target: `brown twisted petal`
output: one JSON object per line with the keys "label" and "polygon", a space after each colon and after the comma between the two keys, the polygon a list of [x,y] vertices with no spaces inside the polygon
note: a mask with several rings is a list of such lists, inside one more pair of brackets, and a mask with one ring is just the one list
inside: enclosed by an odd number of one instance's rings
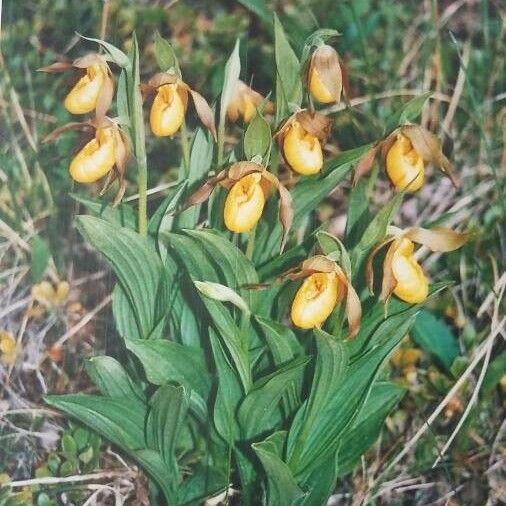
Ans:
{"label": "brown twisted petal", "polygon": [[422,127],[418,125],[407,125],[400,128],[402,134],[409,138],[416,152],[426,161],[432,163],[438,167],[448,176],[455,187],[458,187],[459,183],[453,166],[442,151],[441,142],[437,136]]}
{"label": "brown twisted petal", "polygon": [[214,115],[213,111],[207,102],[204,97],[194,90],[188,89],[191,95],[194,103],[197,114],[202,122],[209,130],[212,134],[215,141],[217,140],[217,134],[215,124]]}
{"label": "brown twisted petal", "polygon": [[309,78],[311,77],[313,69],[317,71],[319,76],[325,87],[332,95],[336,97],[336,102],[340,101],[343,85],[343,79],[341,65],[337,52],[332,47],[325,44],[317,49],[312,55],[309,73]]}
{"label": "brown twisted petal", "polygon": [[356,185],[360,178],[368,174],[372,167],[374,163],[378,149],[380,148],[381,143],[375,143],[373,147],[368,150],[362,158],[358,162],[354,172],[353,185]]}
{"label": "brown twisted petal", "polygon": [[295,117],[305,131],[321,140],[325,140],[329,136],[331,125],[331,121],[324,115],[315,111],[311,112],[304,110],[295,114]]}
{"label": "brown twisted petal", "polygon": [[360,300],[349,278],[345,274],[341,268],[337,266],[336,271],[339,278],[342,283],[346,288],[346,312],[349,330],[348,340],[356,336],[360,328],[361,322],[362,312]]}
{"label": "brown twisted petal", "polygon": [[115,132],[115,165],[112,170],[108,173],[105,181],[100,192],[101,196],[107,192],[113,183],[117,178],[119,185],[118,190],[113,200],[112,207],[116,207],[121,201],[126,190],[126,186],[125,173],[127,164],[130,154],[128,140],[125,133],[116,125],[107,116],[102,122],[97,122],[101,127],[109,125],[113,125]]}
{"label": "brown twisted petal", "polygon": [[96,109],[95,107],[97,121],[100,121],[105,118],[107,112],[111,106],[113,100],[114,94],[114,82],[112,76],[109,71],[98,96],[97,100]]}
{"label": "brown twisted petal", "polygon": [[382,287],[380,297],[380,301],[387,303],[391,296],[397,284],[393,271],[392,266],[394,255],[400,241],[402,241],[402,237],[393,240],[391,244],[387,251],[384,261],[383,266],[383,272]]}
{"label": "brown twisted petal", "polygon": [[216,175],[212,177],[191,195],[185,204],[183,205],[182,210],[183,211],[195,205],[200,204],[207,201],[215,187],[222,182],[227,181],[227,170],[222,170]]}
{"label": "brown twisted petal", "polygon": [[400,129],[395,129],[389,136],[379,143],[380,152],[383,165],[386,166],[386,158],[388,153],[390,149],[396,141],[397,135],[400,131]]}
{"label": "brown twisted petal", "polygon": [[403,236],[413,241],[428,247],[431,250],[435,252],[446,252],[453,251],[461,247],[469,238],[471,234],[467,233],[459,233],[444,227],[435,227],[432,229],[426,229],[419,227],[415,227],[407,230],[403,233]]}
{"label": "brown twisted petal", "polygon": [[64,62],[56,62],[52,64],[44,67],[42,67],[37,69],[38,72],[57,73],[64,72],[72,68],[74,68],[73,67],[72,63]]}
{"label": "brown twisted petal", "polygon": [[88,121],[86,122],[70,122],[62,126],[57,128],[48,134],[42,141],[42,143],[47,143],[55,141],[58,138],[64,133],[68,131],[88,131],[93,129],[92,123]]}
{"label": "brown twisted petal", "polygon": [[375,293],[374,292],[374,275],[373,262],[376,255],[383,247],[394,240],[394,237],[388,237],[383,241],[378,244],[372,251],[369,255],[366,264],[366,280],[368,288],[371,294]]}
{"label": "brown twisted petal", "polygon": [[283,231],[280,248],[281,253],[284,250],[290,229],[292,225],[294,217],[293,202],[291,194],[283,184],[279,180],[276,176],[266,171],[262,172],[262,178],[266,179],[270,183],[278,190],[280,198],[279,209],[279,218],[282,225]]}

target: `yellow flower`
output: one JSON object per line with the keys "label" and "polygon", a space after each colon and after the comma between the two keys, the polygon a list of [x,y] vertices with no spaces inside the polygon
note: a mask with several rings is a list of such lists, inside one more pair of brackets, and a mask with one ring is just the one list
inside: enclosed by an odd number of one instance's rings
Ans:
{"label": "yellow flower", "polygon": [[150,123],[152,132],[157,136],[170,136],[176,133],[183,123],[185,112],[185,105],[178,91],[178,83],[166,84],[159,87],[151,108],[150,115]]}
{"label": "yellow flower", "polygon": [[302,126],[299,121],[294,120],[288,128],[283,141],[283,151],[286,161],[294,171],[302,175],[313,175],[319,173],[323,165],[323,157],[321,145],[319,139],[315,136],[307,132]]}
{"label": "yellow flower", "polygon": [[375,256],[382,248],[389,244],[383,263],[383,275],[380,299],[387,303],[392,293],[402,300],[412,304],[423,302],[428,294],[428,281],[421,267],[413,255],[415,243],[426,246],[430,250],[434,252],[446,252],[453,251],[463,246],[471,235],[467,233],[459,233],[443,227],[436,227],[429,229],[418,227],[409,228],[403,231],[395,227],[390,227],[391,232],[389,236],[375,247],[369,255],[366,265],[366,278],[370,293],[374,292],[374,274],[373,261]]}
{"label": "yellow flower", "polygon": [[309,329],[321,326],[331,314],[335,307],[342,297],[342,289],[340,286],[340,281],[336,272],[318,272],[312,274],[304,280],[302,285],[297,292],[292,304],[291,313],[291,317],[294,324],[298,327],[304,329]]}
{"label": "yellow flower", "polygon": [[414,192],[420,189],[424,182],[424,162],[422,156],[416,152],[410,140],[400,132],[386,154],[386,170],[390,179],[397,190],[406,190],[410,192]]}
{"label": "yellow flower", "polygon": [[90,112],[96,108],[97,102],[107,78],[107,73],[103,65],[97,63],[86,68],[86,73],[77,83],[68,94],[64,101],[65,108],[72,114],[85,114]]}
{"label": "yellow flower", "polygon": [[33,299],[48,309],[55,308],[64,304],[69,294],[70,288],[69,283],[66,281],[59,282],[55,287],[49,281],[43,281],[33,286],[31,292]]}
{"label": "yellow flower", "polygon": [[237,233],[250,231],[256,225],[260,218],[265,204],[265,196],[261,184],[261,173],[256,172],[243,177],[234,184],[227,196],[224,209],[224,219],[226,227],[231,231]]}
{"label": "yellow flower", "polygon": [[110,126],[96,129],[95,138],[90,141],[82,148],[71,162],[69,170],[71,177],[76,181],[82,183],[91,183],[100,179],[104,176],[112,169],[116,162],[116,146],[122,141],[116,128]]}
{"label": "yellow flower", "polygon": [[397,297],[409,303],[414,304],[424,301],[428,294],[428,289],[429,283],[421,267],[413,255],[414,249],[414,245],[412,241],[406,238],[402,238],[393,242],[391,247],[393,253],[391,266],[393,276],[396,282],[393,292]]}
{"label": "yellow flower", "polygon": [[13,364],[16,360],[16,341],[14,337],[8,332],[0,330],[0,357],[2,362],[9,365]]}
{"label": "yellow flower", "polygon": [[336,102],[340,101],[342,89],[342,70],[338,55],[334,48],[325,44],[315,50],[312,56],[308,73],[308,87],[311,94],[317,101],[324,104]]}
{"label": "yellow flower", "polygon": [[70,63],[66,62],[57,62],[37,70],[52,73],[64,72],[72,69],[84,73],[65,98],[64,103],[65,108],[73,114],[87,114],[95,109],[97,119],[101,121],[105,116],[112,103],[114,92],[114,83],[112,74],[106,60],[100,55],[95,53],[91,53],[79,58]]}

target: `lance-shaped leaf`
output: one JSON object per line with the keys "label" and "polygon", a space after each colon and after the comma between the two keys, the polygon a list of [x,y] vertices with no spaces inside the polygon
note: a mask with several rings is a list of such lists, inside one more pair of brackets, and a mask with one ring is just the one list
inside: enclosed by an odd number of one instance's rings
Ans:
{"label": "lance-shaped leaf", "polygon": [[261,113],[257,112],[256,114],[249,124],[244,135],[244,152],[248,160],[251,160],[254,156],[261,156],[263,161],[267,161],[271,145],[271,131],[269,125]]}
{"label": "lance-shaped leaf", "polygon": [[140,335],[146,339],[165,314],[167,298],[167,287],[163,275],[163,266],[155,250],[148,240],[131,230],[115,226],[103,220],[89,216],[79,216],[77,220],[78,228],[84,237],[107,258],[114,270],[134,312]]}
{"label": "lance-shaped leaf", "polygon": [[405,389],[392,383],[378,382],[373,385],[370,394],[360,411],[354,423],[344,434],[342,438],[342,442],[337,453],[337,475],[342,476],[351,471],[360,458],[374,443],[377,439],[386,418],[405,393]]}
{"label": "lance-shaped leaf", "polygon": [[147,419],[146,426],[146,439],[148,447],[160,453],[169,471],[167,477],[171,483],[171,488],[176,489],[179,478],[179,471],[176,456],[176,446],[188,410],[189,398],[188,394],[183,387],[176,387],[168,385],[160,386],[150,400],[150,408]]}
{"label": "lance-shaped leaf", "polygon": [[126,341],[127,348],[138,358],[144,369],[147,378],[150,383],[157,385],[162,385],[172,381],[178,383],[190,390],[194,390],[205,399],[209,393],[211,385],[211,379],[209,375],[202,350],[184,345],[165,339],[151,339],[147,340],[130,340]]}
{"label": "lance-shaped leaf", "polygon": [[264,468],[267,481],[267,490],[266,499],[264,503],[268,506],[290,506],[294,504],[304,496],[304,492],[299,487],[288,465],[282,460],[278,454],[278,438],[286,438],[286,432],[276,432],[261,442],[255,443],[251,446],[260,460]]}
{"label": "lance-shaped leaf", "polygon": [[238,413],[238,419],[244,438],[249,439],[254,437],[271,428],[272,430],[273,416],[280,400],[292,381],[302,377],[303,370],[310,357],[298,357],[271,374],[256,381],[252,388],[240,406]]}
{"label": "lance-shaped leaf", "polygon": [[111,357],[107,356],[98,356],[92,358],[85,363],[86,372],[91,379],[99,389],[104,396],[111,397],[124,398],[129,400],[134,403],[145,404],[145,397],[143,392],[139,385],[132,380],[118,361]]}
{"label": "lance-shaped leaf", "polygon": [[237,39],[233,50],[225,66],[224,81],[221,97],[220,108],[220,124],[224,124],[228,107],[234,93],[240,73],[241,67],[239,52],[239,39]]}
{"label": "lance-shaped leaf", "polygon": [[408,123],[411,123],[415,121],[421,113],[424,105],[434,92],[429,91],[413,98],[396,111],[386,120],[385,133],[388,134],[398,127]]}
{"label": "lance-shaped leaf", "polygon": [[78,34],[82,38],[89,41],[97,43],[105,49],[112,59],[117,65],[128,70],[131,68],[131,62],[127,55],[122,51],[115,46],[107,42],[100,39],[88,37]]}
{"label": "lance-shaped leaf", "polygon": [[177,58],[171,45],[167,40],[162,37],[159,32],[155,32],[155,57],[159,66],[161,71],[164,72],[170,71],[171,69],[175,70],[176,74],[181,78],[181,73],[178,62]]}
{"label": "lance-shaped leaf", "polygon": [[275,55],[277,73],[276,80],[276,123],[279,123],[289,113],[291,105],[298,106],[302,103],[302,87],[299,73],[300,67],[298,59],[288,41],[285,33],[277,15],[274,14]]}

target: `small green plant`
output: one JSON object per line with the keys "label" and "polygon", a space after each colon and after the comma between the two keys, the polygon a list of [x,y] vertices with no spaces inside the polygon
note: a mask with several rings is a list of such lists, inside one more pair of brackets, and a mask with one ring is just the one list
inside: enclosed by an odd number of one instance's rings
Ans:
{"label": "small green plant", "polygon": [[[414,124],[428,95],[411,100],[386,123],[378,141],[328,157],[324,148],[333,123],[325,104],[339,102],[343,91],[343,65],[335,50],[328,43],[338,33],[321,29],[307,38],[300,59],[291,47],[278,18],[274,17],[276,74],[274,105],[239,81],[241,69],[238,41],[227,63],[218,111],[213,111],[204,98],[186,83],[171,45],[157,35],[154,50],[161,71],[141,87],[137,41],[128,55],[103,40],[93,39],[104,51],[72,62],[80,79],[65,100],[71,113],[95,113],[93,119],[67,127],[91,131],[92,138],[70,163],[70,175],[79,182],[94,182],[106,176],[104,191],[119,181],[113,205],[79,197],[95,215],[77,217],[78,230],[107,260],[119,280],[113,292],[113,312],[123,351],[121,360],[106,356],[93,357],[86,369],[102,395],[75,394],[46,397],[46,402],[94,430],[135,460],[158,486],[152,504],[195,504],[222,492],[239,494],[241,504],[325,505],[338,478],[347,474],[377,438],[385,419],[404,394],[404,389],[380,376],[383,365],[407,333],[423,304],[449,284],[431,284],[414,255],[415,243],[442,252],[459,248],[468,237],[440,227],[400,229],[390,226],[406,192],[416,191],[423,183],[425,163],[433,163],[452,176],[452,168],[436,136]],[[182,153],[179,179],[159,207],[148,214],[148,164],[142,91],[154,97],[148,117],[152,132],[161,138],[180,134]],[[355,169],[355,183],[350,195],[345,235],[340,239],[311,224],[311,212]],[[365,178],[380,151],[396,192],[378,213],[371,211]],[[74,472],[96,461],[95,445],[81,447],[74,432],[62,440],[62,454],[54,460],[59,472]],[[128,161],[135,158],[139,208],[120,202],[128,183]],[[228,117],[246,120],[240,143],[227,142]],[[191,133],[186,123],[189,97],[204,127]],[[56,63],[43,70],[60,71],[72,67]],[[115,92],[111,68],[121,69]],[[106,116],[114,103],[117,117]]]}

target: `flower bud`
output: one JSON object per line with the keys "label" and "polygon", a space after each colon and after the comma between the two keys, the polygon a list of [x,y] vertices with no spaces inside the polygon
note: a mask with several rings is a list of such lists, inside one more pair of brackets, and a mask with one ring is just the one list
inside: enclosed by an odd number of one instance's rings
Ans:
{"label": "flower bud", "polygon": [[176,133],[181,126],[184,119],[185,111],[185,105],[178,91],[178,83],[172,84],[165,84],[159,87],[151,108],[150,115],[150,123],[152,132],[157,136],[161,137],[166,136],[170,136]]}
{"label": "flower bud", "polygon": [[68,94],[63,102],[65,107],[71,114],[85,114],[90,112],[96,108],[97,102],[100,95],[106,82],[107,76],[107,72],[103,65],[97,63],[86,68],[86,73],[77,83]]}
{"label": "flower bud", "polygon": [[69,170],[71,177],[76,181],[82,183],[91,183],[100,179],[108,173],[113,167],[116,161],[116,145],[122,141],[115,127],[103,127],[96,130],[95,138],[90,141],[82,148],[71,162]]}
{"label": "flower bud", "polygon": [[299,121],[295,120],[290,125],[283,141],[283,150],[284,156],[287,162],[294,171],[302,175],[313,175],[319,173],[323,165],[323,157],[321,145],[318,138],[304,130]]}
{"label": "flower bud", "polygon": [[413,256],[414,244],[410,239],[402,238],[392,243],[393,252],[391,268],[393,276],[396,282],[393,292],[397,297],[406,302],[412,304],[420,303],[425,300],[428,294],[428,289],[429,283],[420,265]]}
{"label": "flower bud", "polygon": [[265,196],[261,184],[261,174],[257,172],[245,176],[238,180],[232,187],[227,196],[224,209],[224,219],[226,227],[231,231],[237,233],[248,232],[256,225],[260,218],[265,204]]}
{"label": "flower bud", "polygon": [[399,133],[386,155],[386,170],[389,177],[396,189],[400,191],[405,190],[410,192],[414,192],[420,189],[424,181],[424,163],[423,159],[417,152],[408,138],[401,133]]}
{"label": "flower bud", "polygon": [[318,48],[313,54],[308,74],[308,87],[311,94],[318,102],[326,104],[340,101],[342,89],[342,71],[340,62],[337,53],[332,47],[325,44]]}
{"label": "flower bud", "polygon": [[294,324],[298,327],[304,329],[310,329],[316,327],[320,327],[330,315],[342,296],[339,279],[336,272],[316,272],[306,278],[296,294],[291,309],[291,317]]}

